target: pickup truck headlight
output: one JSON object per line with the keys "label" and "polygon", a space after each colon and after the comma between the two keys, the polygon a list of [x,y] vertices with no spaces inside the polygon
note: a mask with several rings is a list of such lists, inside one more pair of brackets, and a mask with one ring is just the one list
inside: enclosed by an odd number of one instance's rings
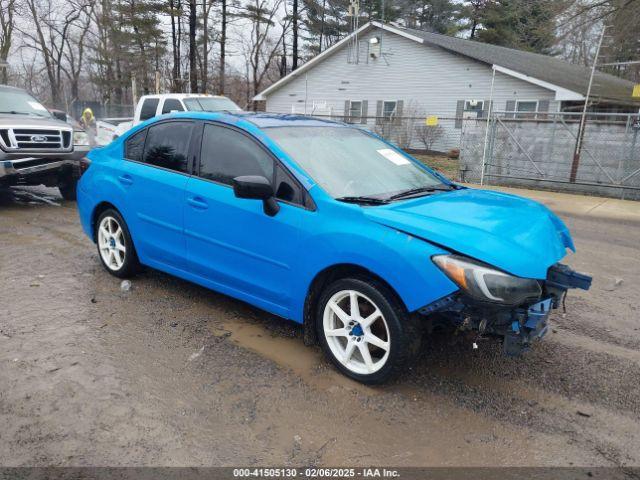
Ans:
{"label": "pickup truck headlight", "polygon": [[435,264],[456,284],[466,293],[477,300],[512,305],[518,305],[531,298],[539,298],[541,294],[541,288],[539,282],[534,279],[517,277],[500,271],[480,262],[464,257],[456,255],[438,255],[431,258]]}
{"label": "pickup truck headlight", "polygon": [[89,146],[90,144],[88,135],[83,131],[74,131],[73,136],[73,141],[74,145]]}

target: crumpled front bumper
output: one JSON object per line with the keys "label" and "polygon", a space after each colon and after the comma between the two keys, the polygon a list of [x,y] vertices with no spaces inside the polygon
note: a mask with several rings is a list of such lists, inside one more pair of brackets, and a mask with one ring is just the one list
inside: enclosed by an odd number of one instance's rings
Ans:
{"label": "crumpled front bumper", "polygon": [[529,306],[525,313],[516,313],[508,331],[504,334],[503,349],[506,356],[517,356],[525,352],[535,340],[538,340],[544,337],[548,330],[548,319],[553,308],[553,298],[548,298]]}
{"label": "crumpled front bumper", "polygon": [[548,320],[551,312],[562,304],[568,290],[574,288],[589,290],[591,283],[591,277],[574,271],[570,267],[558,263],[549,268],[547,279],[541,283],[543,294],[537,301],[516,307],[478,301],[465,296],[459,292],[439,300],[419,310],[420,314],[437,317],[445,322],[452,322],[460,332],[470,332],[478,339],[485,337],[497,337],[503,339],[503,350],[506,356],[517,356],[527,351],[534,342],[544,337],[548,329]]}

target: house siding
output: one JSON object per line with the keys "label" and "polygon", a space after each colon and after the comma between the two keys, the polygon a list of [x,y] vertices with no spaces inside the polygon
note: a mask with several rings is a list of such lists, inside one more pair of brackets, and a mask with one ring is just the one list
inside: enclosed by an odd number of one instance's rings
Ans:
{"label": "house siding", "polygon": [[[426,46],[396,34],[374,28],[360,37],[359,50],[359,63],[348,62],[349,48],[345,46],[275,91],[266,96],[266,110],[275,113],[302,113],[318,115],[330,115],[339,119],[343,118],[346,101],[367,101],[369,115],[373,116],[380,101],[403,100],[403,114],[407,116],[438,115],[447,133],[436,148],[443,151],[459,146],[461,129],[454,124],[459,100],[486,100],[490,98],[492,74],[490,66],[447,51],[437,47]],[[494,111],[505,111],[508,102],[536,100],[553,112],[560,108],[553,91],[497,72],[494,87]],[[382,38],[382,56],[374,59],[368,57],[369,39],[375,36]],[[368,126],[373,129],[374,121],[370,120]]]}

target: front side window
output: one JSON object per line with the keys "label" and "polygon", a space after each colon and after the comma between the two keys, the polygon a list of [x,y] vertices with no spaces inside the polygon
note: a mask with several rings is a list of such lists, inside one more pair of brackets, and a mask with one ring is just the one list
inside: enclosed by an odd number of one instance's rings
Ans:
{"label": "front side window", "polygon": [[166,99],[163,105],[162,112],[162,114],[170,113],[173,111],[177,111],[179,112],[184,110],[184,109],[180,101],[176,99]]}
{"label": "front side window", "polygon": [[440,179],[382,141],[358,129],[341,127],[273,127],[264,130],[275,142],[329,194],[335,198],[364,196],[385,199],[395,194],[409,189],[435,186],[443,184]]}
{"label": "front side window", "polygon": [[159,101],[159,98],[149,98],[145,99],[141,107],[140,118],[141,122],[142,121],[149,119],[155,116]]}
{"label": "front side window", "polygon": [[125,145],[125,158],[139,162],[143,160],[143,153],[145,142],[147,130],[144,129],[132,135],[126,142]]}
{"label": "front side window", "polygon": [[204,128],[200,158],[200,166],[199,173],[200,177],[229,185],[235,177],[252,175],[259,176],[272,180],[274,173],[274,162],[270,155],[254,141],[238,131],[228,128],[210,124],[206,124]]}
{"label": "front side window", "polygon": [[145,144],[143,161],[151,165],[168,169],[184,173],[188,173],[188,155],[191,133],[193,129],[193,122],[164,122],[149,127]]}

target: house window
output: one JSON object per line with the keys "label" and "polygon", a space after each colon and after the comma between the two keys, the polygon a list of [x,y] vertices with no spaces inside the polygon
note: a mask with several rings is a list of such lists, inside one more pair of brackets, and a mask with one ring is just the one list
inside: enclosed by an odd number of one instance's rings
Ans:
{"label": "house window", "polygon": [[465,112],[482,112],[484,109],[484,101],[480,100],[465,100],[464,109]]}
{"label": "house window", "polygon": [[392,116],[396,113],[397,103],[396,101],[384,101],[383,104],[383,119],[387,120],[391,120]]}
{"label": "house window", "polygon": [[362,101],[350,101],[349,105],[348,118],[348,123],[360,123],[362,116]]}
{"label": "house window", "polygon": [[538,101],[516,101],[516,112],[518,112],[516,116],[518,118],[535,118],[538,110]]}

